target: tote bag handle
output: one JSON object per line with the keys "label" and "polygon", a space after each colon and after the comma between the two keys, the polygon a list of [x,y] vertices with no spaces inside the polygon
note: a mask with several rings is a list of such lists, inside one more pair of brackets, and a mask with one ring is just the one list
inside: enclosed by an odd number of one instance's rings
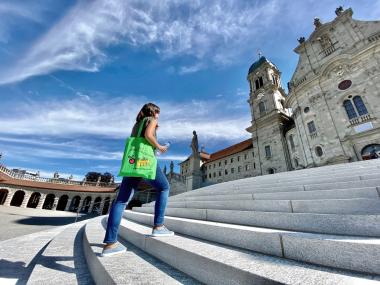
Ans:
{"label": "tote bag handle", "polygon": [[137,136],[138,137],[142,136],[141,135],[142,130],[145,122],[147,118],[144,118],[141,123],[139,127],[138,133]]}

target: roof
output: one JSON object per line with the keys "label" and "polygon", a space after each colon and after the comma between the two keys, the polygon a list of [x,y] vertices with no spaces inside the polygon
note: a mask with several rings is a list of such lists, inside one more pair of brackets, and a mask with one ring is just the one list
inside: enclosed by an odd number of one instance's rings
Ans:
{"label": "roof", "polygon": [[[202,151],[200,151],[199,154],[202,161],[208,161],[206,160],[210,159],[210,154],[206,152]],[[180,165],[190,160],[191,156],[191,154],[187,159],[179,163],[179,165]]]}
{"label": "roof", "polygon": [[205,162],[207,163],[235,154],[251,148],[253,148],[253,146],[252,139],[250,138],[234,145],[230,146],[226,148],[211,154],[210,157],[211,158]]}
{"label": "roof", "polygon": [[263,63],[268,62],[270,62],[265,58],[267,57],[261,56],[258,61],[254,62],[250,67],[248,73],[249,74],[253,72],[260,67]]}
{"label": "roof", "polygon": [[8,185],[26,187],[33,188],[64,191],[87,192],[96,192],[100,193],[109,192],[115,192],[116,187],[100,187],[85,185],[79,185],[61,184],[45,182],[31,181],[29,180],[17,179],[7,175],[4,173],[0,172],[0,184],[4,184]]}

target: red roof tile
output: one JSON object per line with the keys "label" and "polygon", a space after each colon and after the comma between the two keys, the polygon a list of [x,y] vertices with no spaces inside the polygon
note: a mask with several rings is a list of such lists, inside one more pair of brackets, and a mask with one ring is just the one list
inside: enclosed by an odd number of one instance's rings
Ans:
{"label": "red roof tile", "polygon": [[207,163],[226,157],[240,152],[251,148],[253,147],[252,139],[251,138],[246,140],[218,151],[210,155],[210,159],[205,162]]}

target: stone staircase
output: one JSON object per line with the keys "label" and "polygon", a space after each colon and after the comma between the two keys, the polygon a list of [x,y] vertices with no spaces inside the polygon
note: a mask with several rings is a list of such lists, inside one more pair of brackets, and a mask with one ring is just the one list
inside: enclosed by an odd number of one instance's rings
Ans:
{"label": "stone staircase", "polygon": [[[154,210],[154,202],[124,213],[119,232],[120,241],[129,248],[126,254],[105,258],[100,257],[107,217],[103,216],[49,231],[35,233],[43,238],[32,235],[0,242],[0,252],[3,265],[13,266],[20,262],[25,262],[24,271],[19,271],[19,280],[28,280],[28,284],[49,284],[54,283],[73,284],[317,284],[380,284],[380,159],[282,173],[238,180],[210,186],[170,197],[166,212],[165,225],[176,232],[175,237],[155,238],[150,236]],[[22,260],[22,255],[13,256],[9,248],[28,250],[27,260]],[[0,263],[0,284],[3,276],[16,276]]]}

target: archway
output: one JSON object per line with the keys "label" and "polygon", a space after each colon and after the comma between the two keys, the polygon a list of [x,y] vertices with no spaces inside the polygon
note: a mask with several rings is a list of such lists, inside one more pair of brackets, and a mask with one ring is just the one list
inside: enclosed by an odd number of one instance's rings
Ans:
{"label": "archway", "polygon": [[99,212],[101,201],[102,200],[101,197],[97,197],[94,201],[94,205],[92,209],[91,213],[99,213]]}
{"label": "archway", "polygon": [[42,209],[44,209],[51,210],[53,207],[55,196],[54,194],[48,194],[45,199]]}
{"label": "archway", "polygon": [[269,168],[267,171],[268,174],[274,174],[275,173],[275,169],[273,168]]}
{"label": "archway", "polygon": [[106,197],[105,200],[103,209],[102,214],[103,215],[107,214],[110,204],[110,197]]}
{"label": "archway", "polygon": [[380,156],[380,144],[372,144],[364,147],[361,152],[362,158],[363,160],[367,160],[379,158]]}
{"label": "archway", "polygon": [[9,192],[7,189],[0,189],[0,205],[3,205],[4,204]]}
{"label": "archway", "polygon": [[14,195],[11,201],[11,206],[17,206],[17,207],[21,206],[22,203],[25,195],[25,192],[21,190],[18,190]]}
{"label": "archway", "polygon": [[68,195],[62,195],[59,199],[56,210],[63,211],[65,210],[68,200]]}
{"label": "archway", "polygon": [[71,204],[69,210],[69,211],[76,212],[78,209],[80,202],[81,199],[80,196],[76,196],[72,199]]}
{"label": "archway", "polygon": [[91,202],[91,198],[92,197],[88,196],[84,199],[83,205],[81,209],[81,212],[87,213],[89,209]]}
{"label": "archway", "polygon": [[36,208],[39,202],[41,195],[39,192],[34,192],[29,199],[27,206],[29,208]]}

